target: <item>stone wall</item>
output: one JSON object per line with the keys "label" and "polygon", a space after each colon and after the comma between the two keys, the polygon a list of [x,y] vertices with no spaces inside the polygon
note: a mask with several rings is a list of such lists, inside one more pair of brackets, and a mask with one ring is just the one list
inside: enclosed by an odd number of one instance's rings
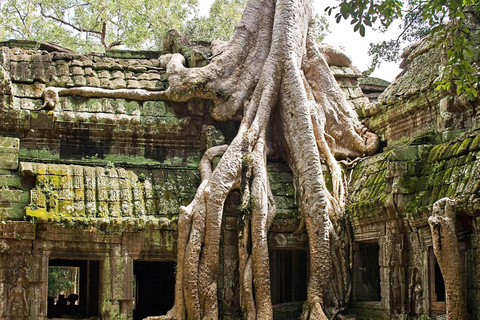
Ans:
{"label": "stone wall", "polygon": [[[109,89],[140,88],[152,91],[164,90],[168,84],[156,58],[150,54],[113,52],[108,55],[80,55],[47,47],[40,50],[2,47],[0,62],[0,211],[1,215],[0,236],[0,320],[12,320],[12,289],[25,290],[28,305],[23,309],[30,319],[47,319],[47,287],[49,262],[60,260],[96,262],[99,274],[97,319],[136,319],[135,266],[137,262],[174,262],[176,258],[176,221],[180,206],[190,202],[200,181],[197,164],[206,148],[229,142],[236,133],[238,123],[217,123],[209,117],[209,101],[193,100],[186,103],[64,96],[53,109],[44,105],[43,94],[46,87],[93,87]],[[352,67],[330,66],[348,99],[365,123],[381,137],[383,149],[376,155],[343,165],[349,189],[347,212],[353,231],[353,291],[361,282],[356,275],[363,247],[378,246],[378,256],[371,261],[379,271],[379,296],[375,301],[359,301],[353,296],[348,316],[359,319],[427,319],[442,313],[441,304],[432,304],[432,238],[427,222],[433,203],[446,195],[455,200],[458,216],[458,235],[464,246],[468,272],[466,281],[472,320],[480,313],[480,291],[478,261],[479,247],[480,137],[477,104],[432,89],[441,60],[428,42],[422,42],[411,50],[405,61],[405,70],[379,99],[378,103],[370,105],[358,85],[359,71]],[[291,172],[282,161],[268,164],[269,177],[277,208],[277,215],[269,235],[269,245],[272,252],[304,252],[309,243],[305,234],[294,235],[298,220]],[[219,304],[223,319],[239,319],[237,256],[237,236],[239,194],[233,192],[226,201],[220,252]],[[302,305],[295,302],[275,306],[275,320],[298,317]],[[184,52],[192,66],[206,64],[207,49],[184,47],[179,51]],[[326,171],[327,185],[331,184]]]}
{"label": "stone wall", "polygon": [[[380,284],[381,298],[377,301],[353,301],[351,312],[357,319],[404,319],[408,315],[408,319],[443,319],[445,312],[445,289],[438,289],[442,284],[440,269],[436,269],[431,230],[428,223],[434,202],[446,197],[455,201],[457,236],[460,242],[460,250],[465,257],[466,274],[465,279],[468,301],[469,319],[477,319],[480,306],[478,279],[480,271],[478,267],[478,224],[480,213],[480,129],[479,99],[471,101],[462,96],[455,96],[434,89],[443,67],[442,52],[435,48],[431,39],[424,39],[404,53],[403,71],[379,98],[378,103],[365,105],[357,110],[372,130],[379,134],[384,148],[381,153],[355,163],[351,171],[351,181],[349,185],[350,203],[347,210],[353,229],[354,244],[374,243],[379,245],[378,267],[380,271]],[[480,36],[476,27],[470,32],[476,46],[480,43]],[[477,54],[474,61],[480,61]]]}
{"label": "stone wall", "polygon": [[[69,51],[54,51],[50,48],[25,43],[29,49],[1,47],[0,82],[0,110],[3,120],[0,124],[0,210],[1,216],[0,285],[0,320],[15,319],[13,289],[25,291],[27,303],[20,312],[32,319],[47,319],[47,289],[49,264],[58,261],[98,265],[98,310],[91,315],[99,319],[136,319],[134,285],[136,262],[174,262],[176,258],[176,221],[180,206],[190,203],[200,182],[198,161],[206,148],[230,141],[236,133],[238,123],[216,123],[209,116],[210,102],[195,100],[185,103],[172,103],[161,101],[137,101],[105,98],[61,97],[54,109],[44,107],[43,92],[47,87],[94,87],[108,89],[144,89],[152,91],[164,90],[167,84],[157,59],[151,57],[152,53],[113,52],[107,55],[79,55]],[[233,192],[226,204],[221,251],[222,267],[219,286],[220,306],[225,319],[239,317],[237,262],[238,195]],[[278,213],[270,237],[273,248],[306,248],[306,236],[294,236],[290,233],[298,224],[291,172],[283,163],[271,163],[268,168]],[[205,54],[183,47],[189,55],[189,64],[202,65]],[[355,83],[354,77],[338,74],[346,93]]]}

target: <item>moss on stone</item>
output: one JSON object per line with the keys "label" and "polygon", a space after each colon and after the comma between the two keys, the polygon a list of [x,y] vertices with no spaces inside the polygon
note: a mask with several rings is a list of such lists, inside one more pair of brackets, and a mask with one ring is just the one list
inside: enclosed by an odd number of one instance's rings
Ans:
{"label": "moss on stone", "polygon": [[455,151],[453,155],[456,157],[467,154],[467,153],[469,150],[469,148],[473,140],[473,138],[465,138],[467,139],[463,140]]}
{"label": "moss on stone", "polygon": [[438,158],[440,152],[442,148],[442,146],[440,145],[436,145],[438,146],[433,147],[430,152],[427,159],[428,163],[432,163],[436,161]]}
{"label": "moss on stone", "polygon": [[48,219],[53,217],[53,212],[48,212],[46,208],[38,207],[34,206],[36,205],[25,206],[26,214],[26,215],[30,217],[34,217],[40,219]]}
{"label": "moss on stone", "polygon": [[50,160],[57,160],[61,157],[57,154],[45,149],[37,150],[20,149],[19,152],[19,156],[20,160],[43,160],[41,161]]}
{"label": "moss on stone", "polygon": [[472,151],[476,151],[480,149],[480,134],[478,134],[478,135],[474,137],[469,147],[469,150]]}
{"label": "moss on stone", "polygon": [[412,194],[418,191],[418,184],[419,178],[417,177],[412,177],[406,176],[408,177],[402,177],[401,182],[401,189],[398,191],[401,191],[401,193],[410,194]]}

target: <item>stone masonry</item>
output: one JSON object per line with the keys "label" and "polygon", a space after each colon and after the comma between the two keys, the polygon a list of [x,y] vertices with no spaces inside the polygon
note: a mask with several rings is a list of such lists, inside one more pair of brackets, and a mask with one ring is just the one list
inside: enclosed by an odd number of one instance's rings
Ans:
{"label": "stone masonry", "polygon": [[[130,89],[163,90],[169,86],[158,60],[161,52],[110,52],[105,55],[80,55],[57,46],[27,42],[2,43],[0,59],[0,292],[0,320],[61,318],[66,315],[53,315],[48,295],[49,267],[77,267],[81,275],[77,318],[107,320],[135,320],[160,312],[153,304],[169,310],[176,255],[176,224],[180,206],[191,202],[199,183],[198,161],[208,147],[230,142],[236,133],[238,122],[218,123],[209,116],[210,102],[196,99],[185,103],[63,96],[53,109],[44,106],[43,91],[48,87],[92,87],[108,89]],[[337,80],[364,123],[381,137],[382,149],[372,157],[342,162],[349,193],[347,211],[352,233],[352,297],[345,317],[351,319],[441,319],[445,312],[445,292],[432,250],[432,237],[427,220],[436,201],[447,196],[456,202],[457,232],[467,269],[466,282],[470,320],[480,316],[480,214],[480,129],[478,101],[471,101],[436,90],[434,84],[441,68],[441,53],[426,39],[410,49],[403,64],[404,70],[374,103],[370,103],[359,87],[360,72],[352,67],[330,66]],[[295,319],[300,314],[304,291],[301,276],[307,274],[307,234],[293,235],[299,223],[296,207],[296,193],[289,168],[281,161],[272,161],[268,166],[270,182],[277,207],[277,215],[269,235],[270,255],[275,319]],[[219,305],[222,319],[239,319],[237,231],[240,222],[239,195],[234,191],[226,200],[220,255]],[[185,55],[190,67],[208,64],[209,49],[196,44],[175,49]],[[472,29],[471,35],[479,40],[478,31]],[[162,293],[160,301],[150,299]]]}

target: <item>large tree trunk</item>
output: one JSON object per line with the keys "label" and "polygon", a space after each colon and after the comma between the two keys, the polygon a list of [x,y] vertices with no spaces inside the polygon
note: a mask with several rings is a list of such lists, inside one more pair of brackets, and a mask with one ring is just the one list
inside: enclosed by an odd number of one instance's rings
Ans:
{"label": "large tree trunk", "polygon": [[[217,120],[241,120],[239,132],[230,145],[208,150],[201,161],[202,182],[191,205],[181,208],[178,229],[178,251],[174,307],[164,316],[149,317],[149,319],[218,319],[217,284],[219,265],[219,246],[224,200],[233,189],[240,189],[242,196],[243,227],[239,232],[240,300],[245,319],[273,319],[271,300],[267,234],[275,214],[275,207],[267,176],[267,155],[272,153],[285,159],[294,173],[302,222],[297,231],[302,232],[304,226],[308,234],[310,264],[307,298],[301,319],[324,319],[344,306],[349,295],[348,263],[349,249],[341,245],[338,232],[344,232],[344,189],[341,170],[334,156],[355,157],[375,152],[379,140],[362,126],[331,73],[327,61],[339,58],[328,50],[320,50],[314,40],[310,0],[250,0],[230,42],[226,46],[211,48],[216,53],[210,64],[201,68],[184,68],[184,57],[178,54],[171,54],[161,57],[161,63],[166,67],[169,84],[167,91],[157,93],[123,90],[118,92],[122,97],[145,100],[152,99],[183,101],[196,97],[213,100],[214,106],[211,115]],[[70,94],[68,89],[48,89],[45,94],[45,107],[52,107],[60,95]],[[325,160],[333,179],[333,189],[331,193],[326,189],[321,160]],[[115,92],[79,88],[74,92],[78,95],[115,95]],[[212,173],[211,166],[212,157],[221,155],[221,160]]]}
{"label": "large tree trunk", "polygon": [[[267,153],[272,152],[285,158],[294,173],[299,194],[299,209],[308,234],[310,253],[310,277],[303,319],[326,319],[325,311],[332,313],[343,307],[350,293],[347,268],[348,252],[342,250],[334,226],[343,224],[344,190],[341,170],[335,159],[335,154],[355,157],[376,151],[377,137],[366,131],[345,99],[326,62],[328,53],[322,53],[313,39],[309,0],[259,0],[248,2],[244,15],[229,44],[208,66],[196,69],[187,69],[182,66],[182,58],[177,55],[169,56],[166,63],[170,86],[164,95],[170,99],[185,100],[194,97],[210,98],[216,103],[211,115],[218,120],[241,119],[240,129],[236,137],[227,148],[213,173],[207,167],[202,183],[193,202],[181,211],[185,218],[180,217],[175,306],[166,316],[150,317],[150,319],[218,319],[217,295],[218,255],[223,206],[226,197],[233,188],[240,188],[242,193],[243,229],[239,231],[240,300],[245,319],[273,319],[271,300],[267,234],[276,211],[266,172]],[[334,186],[332,194],[326,189],[321,164],[321,158],[326,160],[333,178]],[[269,136],[276,136],[276,141],[268,141]],[[266,133],[275,130],[275,135]]]}
{"label": "large tree trunk", "polygon": [[434,253],[437,260],[445,283],[447,320],[464,320],[468,319],[467,302],[465,276],[465,264],[463,255],[461,252],[455,226],[456,219],[455,202],[448,198],[442,198],[434,203],[432,214],[428,220],[432,235]]}
{"label": "large tree trunk", "polygon": [[[236,137],[227,148],[213,173],[202,169],[203,182],[191,204],[181,210],[179,233],[176,297],[175,307],[166,315],[149,319],[218,319],[217,295],[218,255],[223,206],[226,197],[233,188],[240,188],[242,193],[243,229],[239,231],[239,263],[241,304],[245,319],[273,319],[271,300],[267,234],[275,213],[275,208],[266,172],[267,153],[272,152],[285,158],[294,173],[299,194],[299,209],[308,234],[310,253],[310,277],[303,319],[326,319],[325,311],[334,312],[345,305],[349,291],[347,266],[348,252],[342,251],[334,226],[343,224],[344,190],[341,170],[335,159],[335,153],[344,156],[359,156],[376,151],[377,137],[366,131],[345,99],[326,62],[327,55],[319,50],[311,33],[311,8],[308,0],[258,0],[248,2],[244,15],[229,44],[207,67],[189,70],[182,66],[182,58],[177,55],[169,56],[166,63],[170,86],[165,95],[168,99],[185,100],[195,97],[211,99],[216,103],[211,115],[218,120],[241,119],[240,129]],[[334,181],[332,194],[326,189],[321,164],[321,158],[326,160]],[[267,131],[275,130],[276,141],[269,141]]]}

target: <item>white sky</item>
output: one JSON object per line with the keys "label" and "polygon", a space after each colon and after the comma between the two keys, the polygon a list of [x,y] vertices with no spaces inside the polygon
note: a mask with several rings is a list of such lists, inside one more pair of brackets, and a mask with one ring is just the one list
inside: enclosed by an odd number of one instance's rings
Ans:
{"label": "white sky", "polygon": [[[370,65],[371,59],[367,54],[370,42],[377,42],[382,40],[393,39],[399,32],[397,29],[391,30],[386,34],[376,33],[372,30],[367,28],[365,37],[362,38],[358,33],[353,33],[353,27],[348,21],[342,20],[338,25],[335,21],[333,14],[327,17],[330,24],[329,28],[331,32],[325,39],[325,43],[336,46],[344,47],[346,51],[353,61],[353,65],[357,67],[362,71],[366,70]],[[371,75],[392,82],[396,75],[401,71],[398,67],[398,63],[390,63],[382,62],[381,66]],[[316,12],[320,13],[324,12],[325,7],[330,6],[335,6],[338,0],[313,0],[313,4]],[[208,15],[208,11],[213,0],[199,0],[200,6],[200,12],[205,15]]]}

